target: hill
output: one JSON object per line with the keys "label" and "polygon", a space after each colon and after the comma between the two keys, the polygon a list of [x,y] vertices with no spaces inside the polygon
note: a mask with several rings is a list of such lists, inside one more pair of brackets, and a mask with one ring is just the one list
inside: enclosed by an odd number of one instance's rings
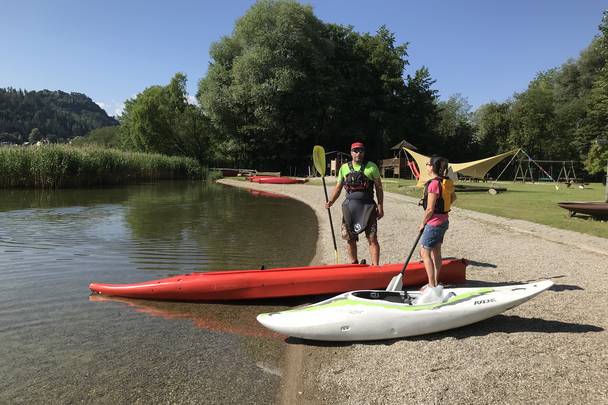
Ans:
{"label": "hill", "polygon": [[94,129],[109,126],[118,125],[118,121],[111,117],[89,97],[81,93],[43,90],[37,91],[18,90],[11,88],[0,89],[0,142],[23,143],[28,141],[30,133],[37,128],[35,137],[46,138],[51,142],[60,141],[66,141],[77,136],[82,136]]}

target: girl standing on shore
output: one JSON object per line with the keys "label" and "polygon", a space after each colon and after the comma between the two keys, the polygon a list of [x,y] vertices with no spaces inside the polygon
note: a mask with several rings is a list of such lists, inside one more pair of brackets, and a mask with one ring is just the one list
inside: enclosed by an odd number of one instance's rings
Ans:
{"label": "girl standing on shore", "polygon": [[441,298],[443,288],[438,283],[439,274],[441,269],[442,261],[441,249],[445,233],[449,226],[449,211],[451,204],[456,198],[452,181],[448,177],[448,160],[439,156],[433,156],[426,164],[426,169],[431,179],[425,183],[424,194],[422,201],[422,205],[425,210],[419,230],[422,232],[420,253],[424,263],[428,278],[428,285],[422,288],[432,288],[433,295]]}

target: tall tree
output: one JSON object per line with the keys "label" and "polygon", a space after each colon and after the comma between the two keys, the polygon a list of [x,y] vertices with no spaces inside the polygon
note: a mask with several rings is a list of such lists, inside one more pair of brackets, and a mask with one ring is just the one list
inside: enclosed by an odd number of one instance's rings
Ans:
{"label": "tall tree", "polygon": [[315,17],[310,6],[304,6],[294,1],[263,0],[257,2],[236,24],[233,33],[213,45],[211,51],[212,60],[206,77],[200,80],[197,98],[217,130],[218,138],[216,142],[223,155],[229,155],[236,160],[272,165],[288,162],[310,153],[310,144],[322,143],[331,149],[344,149],[354,138],[368,142],[371,157],[379,158],[387,143],[402,136],[405,86],[402,76],[406,63],[406,45],[397,45],[393,34],[382,26],[375,35],[355,33],[350,27],[324,23]]}
{"label": "tall tree", "polygon": [[479,145],[481,156],[491,155],[497,152],[502,152],[509,149],[508,140],[511,125],[510,118],[511,102],[506,102],[502,103],[492,102],[480,106],[474,115],[474,120],[476,127],[476,141]]}
{"label": "tall tree", "polygon": [[438,108],[439,112],[439,119],[437,123],[437,143],[434,152],[445,156],[454,161],[465,161],[475,157],[477,150],[474,135],[474,126],[472,122],[472,118],[471,107],[467,100],[461,94],[451,95],[447,101],[439,102]]}
{"label": "tall tree", "polygon": [[[592,174],[602,172],[605,168],[605,164],[608,159],[608,145],[604,142],[608,140],[608,64],[605,62],[597,77],[594,81],[592,87],[591,94],[588,100],[588,113],[580,130],[582,137],[588,140],[596,138],[601,141],[594,143],[585,162],[586,169]],[[601,35],[599,39],[599,47],[601,55],[604,57],[604,61],[608,60],[608,11],[605,10],[600,28]]]}
{"label": "tall tree", "polygon": [[403,137],[410,142],[422,150],[433,150],[433,144],[437,142],[436,135],[436,126],[439,119],[438,98],[438,91],[432,88],[435,82],[431,77],[430,73],[427,67],[422,67],[415,72],[414,76],[407,75],[407,78],[404,99],[403,126]]}
{"label": "tall tree", "polygon": [[153,86],[146,89],[131,100],[126,100],[124,113],[121,117],[121,136],[126,147],[141,151],[193,157],[204,162],[208,156],[208,150],[210,126],[207,119],[199,108],[189,103],[186,88],[187,77],[181,73],[177,73],[167,86]]}

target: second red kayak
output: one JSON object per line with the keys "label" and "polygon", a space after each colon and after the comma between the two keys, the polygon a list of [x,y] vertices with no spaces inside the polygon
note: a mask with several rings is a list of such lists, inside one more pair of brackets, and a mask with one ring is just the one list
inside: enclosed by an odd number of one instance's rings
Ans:
{"label": "second red kayak", "polygon": [[[240,300],[332,294],[361,289],[385,289],[392,277],[401,272],[402,264],[397,263],[377,266],[362,264],[350,264],[250,270],[227,271],[184,274],[167,278],[132,284],[113,284],[91,283],[89,287],[94,293],[112,296],[160,300],[187,301],[213,301]],[[447,284],[465,283],[467,261],[463,259],[444,259],[440,276],[440,281]],[[414,262],[409,264],[403,279],[404,285],[411,286],[421,285],[427,282],[426,273],[422,262]]]}
{"label": "second red kayak", "polygon": [[268,176],[252,176],[248,178],[249,181],[258,183],[263,184],[290,184],[305,183],[307,180],[303,179],[288,177]]}

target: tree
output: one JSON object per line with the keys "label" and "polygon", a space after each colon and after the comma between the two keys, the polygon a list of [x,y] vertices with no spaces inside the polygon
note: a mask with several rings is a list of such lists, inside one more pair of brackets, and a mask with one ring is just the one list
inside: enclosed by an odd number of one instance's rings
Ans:
{"label": "tree", "polygon": [[29,134],[28,139],[31,144],[33,144],[43,139],[43,135],[42,134],[39,130],[38,128],[33,128]]}
{"label": "tree", "polygon": [[509,147],[507,143],[511,126],[510,112],[511,106],[511,102],[497,103],[496,101],[480,106],[474,114],[474,122],[476,126],[476,141],[479,145],[481,156],[492,155],[498,152],[506,151]]}
{"label": "tree", "polygon": [[193,157],[203,162],[208,157],[209,127],[208,121],[199,108],[188,103],[186,88],[187,77],[181,73],[177,73],[167,86],[153,86],[146,89],[135,98],[126,102],[124,112],[121,118],[121,135],[124,147],[141,151]]}
{"label": "tree", "polygon": [[432,88],[435,81],[431,77],[428,68],[422,67],[415,72],[414,76],[407,76],[404,100],[404,112],[403,137],[415,145],[423,150],[431,150],[437,141],[436,136],[436,126],[439,119],[438,98],[438,91]]}
{"label": "tree", "polygon": [[211,52],[212,61],[207,74],[199,83],[198,101],[216,129],[218,154],[232,160],[276,167],[282,163],[286,164],[309,154],[311,145],[320,143],[331,149],[345,149],[355,138],[367,142],[370,157],[379,158],[387,143],[401,137],[403,132],[405,84],[402,77],[406,63],[406,45],[396,45],[394,35],[382,26],[375,35],[355,33],[350,27],[324,23],[315,17],[310,6],[304,6],[294,1],[264,0],[258,2],[236,23],[233,34],[212,45]]}
{"label": "tree", "polygon": [[98,128],[91,131],[84,137],[78,137],[74,138],[72,144],[77,146],[92,145],[96,145],[108,148],[117,148],[121,147],[120,130],[119,126],[109,126],[107,127]]}
{"label": "tree", "polygon": [[474,139],[474,126],[472,122],[472,115],[470,111],[471,107],[467,100],[461,94],[457,94],[451,96],[447,101],[439,102],[438,107],[438,113],[439,119],[437,125],[437,132],[438,144],[433,152],[447,157],[451,160],[460,161],[464,161],[474,157],[477,151]]}
{"label": "tree", "polygon": [[[597,77],[594,81],[592,87],[591,94],[588,100],[588,113],[583,122],[580,132],[583,138],[589,140],[594,139],[608,139],[608,64],[604,63]],[[585,163],[586,169],[591,173],[597,173],[605,170],[605,163],[608,158],[608,146],[597,143],[591,147]],[[600,53],[604,56],[604,60],[608,60],[608,11],[605,10],[602,22],[600,26],[601,36],[599,40],[599,45]]]}
{"label": "tree", "polygon": [[608,162],[608,145],[595,142],[592,146],[589,151],[587,158],[584,163],[587,171],[591,174],[596,174],[604,172],[607,168],[606,166]]}

